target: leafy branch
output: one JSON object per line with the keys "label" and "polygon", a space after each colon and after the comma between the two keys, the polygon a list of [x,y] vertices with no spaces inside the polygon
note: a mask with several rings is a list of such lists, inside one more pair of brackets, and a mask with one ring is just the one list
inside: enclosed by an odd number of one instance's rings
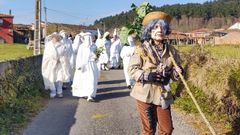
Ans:
{"label": "leafy branch", "polygon": [[153,8],[148,2],[144,2],[138,7],[134,4],[131,5],[132,10],[138,15],[134,18],[134,21],[132,23],[122,27],[120,33],[120,37],[121,41],[124,45],[128,45],[127,39],[128,35],[133,34],[131,33],[136,33],[138,37],[140,37],[142,29],[142,21],[145,15],[153,10]]}

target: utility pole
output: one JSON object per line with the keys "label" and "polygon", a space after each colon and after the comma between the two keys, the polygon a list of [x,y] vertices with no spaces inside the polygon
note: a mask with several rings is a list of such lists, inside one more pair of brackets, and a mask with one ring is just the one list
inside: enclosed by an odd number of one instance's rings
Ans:
{"label": "utility pole", "polygon": [[47,9],[48,8],[44,7],[45,17],[45,27],[44,36],[46,39],[47,33]]}
{"label": "utility pole", "polygon": [[101,23],[103,27],[103,33],[105,33],[105,28],[106,30],[105,26],[105,22],[103,20]]}
{"label": "utility pole", "polygon": [[38,55],[41,53],[40,50],[41,45],[40,47],[41,33],[41,0],[36,0],[35,7],[35,18],[34,37],[34,55]]}

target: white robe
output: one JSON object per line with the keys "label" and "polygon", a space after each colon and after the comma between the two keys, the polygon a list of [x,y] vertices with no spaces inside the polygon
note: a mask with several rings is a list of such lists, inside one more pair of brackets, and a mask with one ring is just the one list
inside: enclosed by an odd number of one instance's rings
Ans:
{"label": "white robe", "polygon": [[61,41],[62,43],[65,47],[65,49],[67,56],[68,59],[70,64],[69,71],[71,75],[71,79],[70,80],[72,81],[74,73],[74,58],[73,54],[72,41],[65,36],[67,35],[63,36],[65,33],[60,34],[64,37],[63,38]]}
{"label": "white robe", "polygon": [[117,40],[113,41],[110,49],[110,67],[113,68],[118,68],[120,64],[120,54],[122,46],[121,45],[120,39],[115,39]]}
{"label": "white robe", "polygon": [[76,60],[78,49],[81,43],[82,43],[81,36],[78,34],[77,34],[74,39],[72,46],[73,52],[73,68],[75,72],[76,63]]}
{"label": "white robe", "polygon": [[97,46],[94,44],[93,44],[89,46],[84,41],[83,44],[81,44],[78,50],[75,73],[72,86],[72,95],[74,96],[81,97],[85,97],[85,96],[94,98],[96,95],[97,86],[99,73],[97,65],[95,59],[96,61],[96,54],[95,54]]}
{"label": "white robe", "polygon": [[131,80],[128,74],[128,67],[130,59],[134,52],[135,48],[135,46],[124,46],[121,51],[120,55],[123,60],[123,66],[125,78],[127,86],[132,85],[134,84],[134,80]]}
{"label": "white robe", "polygon": [[110,53],[111,41],[106,39],[102,39],[103,49],[104,49],[102,53],[99,58],[99,62],[102,64],[103,63],[107,64],[109,62],[110,58]]}
{"label": "white robe", "polygon": [[[99,30],[98,31],[98,37],[95,44],[96,44],[97,48],[103,48],[104,45],[102,39],[100,38],[101,36]],[[101,58],[99,58],[97,62],[98,70],[99,70],[99,74],[100,74],[101,68],[101,64],[99,59]]]}
{"label": "white robe", "polygon": [[45,47],[42,63],[42,74],[44,82],[45,88],[45,89],[56,90],[54,83],[55,82],[59,81],[62,82],[68,82],[70,79],[70,73],[68,69],[68,68],[70,65],[70,64],[67,58],[64,45],[60,43],[55,43],[55,44],[51,41],[46,44]]}

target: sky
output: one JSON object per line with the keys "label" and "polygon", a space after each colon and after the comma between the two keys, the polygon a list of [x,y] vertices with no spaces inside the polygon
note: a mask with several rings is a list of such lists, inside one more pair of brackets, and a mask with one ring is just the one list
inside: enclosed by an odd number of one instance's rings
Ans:
{"label": "sky", "polygon": [[[47,18],[48,22],[66,23],[67,24],[88,25],[93,24],[95,20],[105,17],[118,14],[131,10],[131,4],[133,3],[137,6],[141,5],[145,1],[149,2],[153,6],[160,7],[167,4],[170,5],[180,3],[180,4],[193,3],[202,3],[208,0],[42,0],[42,9],[45,7],[47,8]],[[0,13],[8,14],[10,9],[14,18],[14,24],[29,24],[34,23],[35,13],[35,0],[0,0]],[[44,10],[42,10],[42,16],[42,20],[46,19],[45,18]]]}

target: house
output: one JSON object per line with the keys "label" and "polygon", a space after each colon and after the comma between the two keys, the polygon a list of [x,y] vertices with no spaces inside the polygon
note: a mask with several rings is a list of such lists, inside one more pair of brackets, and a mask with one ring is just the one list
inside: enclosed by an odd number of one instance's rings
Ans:
{"label": "house", "polygon": [[231,30],[240,30],[240,22],[238,22],[234,24],[227,29]]}
{"label": "house", "polygon": [[13,42],[13,16],[11,15],[5,14],[1,14],[0,12],[0,43],[7,43],[12,44]]}
{"label": "house", "polygon": [[14,37],[13,35],[14,43],[17,43],[26,44],[30,41],[28,40],[33,40],[34,36],[34,30],[31,29],[31,25],[19,24],[14,24],[13,27],[13,33]]}

